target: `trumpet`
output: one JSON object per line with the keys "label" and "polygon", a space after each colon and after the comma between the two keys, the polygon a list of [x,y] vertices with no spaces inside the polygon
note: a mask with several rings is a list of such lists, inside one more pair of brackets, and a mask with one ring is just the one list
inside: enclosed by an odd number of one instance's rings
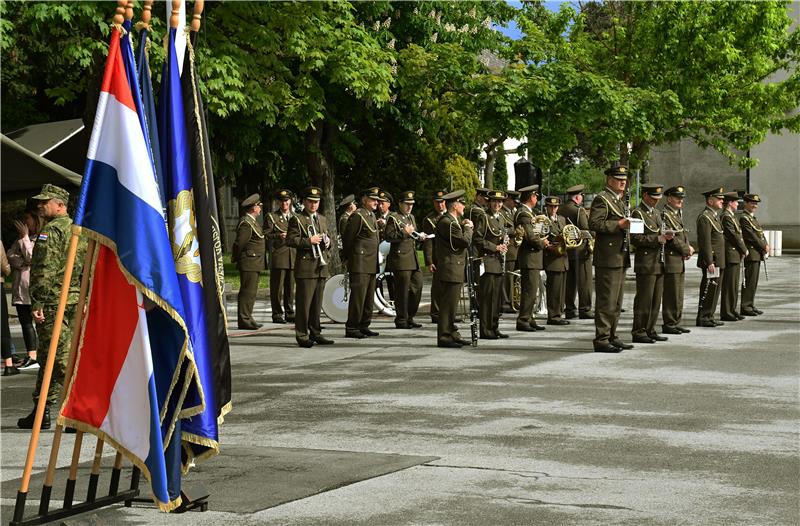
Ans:
{"label": "trumpet", "polygon": [[[423,241],[427,239],[431,239],[435,237],[435,234],[427,234],[423,232],[415,231],[411,231],[410,235],[413,239],[419,241]],[[398,220],[397,222],[401,229],[405,229],[408,225],[408,224]]]}
{"label": "trumpet", "polygon": [[[328,241],[327,238],[328,238],[327,234],[322,233],[323,238],[321,243],[316,244],[312,244],[312,251],[314,258],[319,260],[321,266],[328,265],[324,258],[322,244],[324,242],[327,246]],[[308,229],[309,238],[316,236],[318,232],[316,228],[312,219],[311,223],[309,224]]]}

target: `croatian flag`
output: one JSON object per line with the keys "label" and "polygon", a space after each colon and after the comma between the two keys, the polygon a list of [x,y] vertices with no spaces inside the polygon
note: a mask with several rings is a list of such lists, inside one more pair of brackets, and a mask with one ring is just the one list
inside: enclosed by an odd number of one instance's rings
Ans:
{"label": "croatian flag", "polygon": [[[202,393],[189,345],[181,295],[153,169],[120,50],[120,32],[115,28],[112,35],[75,221],[85,235],[98,242],[95,259],[84,270],[92,275],[87,311],[83,319],[75,371],[58,422],[98,435],[126,455],[150,480],[154,500],[162,510],[171,510],[180,504],[180,496],[170,498],[164,450],[178,414],[169,410],[169,404],[181,407],[187,392]],[[182,410],[196,414],[204,409],[200,405]],[[162,320],[157,331],[152,319]]]}

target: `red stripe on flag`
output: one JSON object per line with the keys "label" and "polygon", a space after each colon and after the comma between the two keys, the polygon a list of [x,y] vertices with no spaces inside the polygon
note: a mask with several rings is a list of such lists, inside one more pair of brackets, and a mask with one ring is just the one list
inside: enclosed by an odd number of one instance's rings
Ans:
{"label": "red stripe on flag", "polygon": [[130,108],[135,112],[136,110],[122,59],[120,48],[120,36],[118,31],[115,27],[112,31],[112,37],[110,41],[109,52],[101,90],[107,92],[114,97],[122,104]]}
{"label": "red stripe on flag", "polygon": [[113,390],[126,358],[139,318],[135,287],[129,284],[119,268],[116,256],[109,248],[98,244],[99,253],[95,269],[91,295],[85,321],[85,328],[78,365],[63,415],[99,428],[107,414]]}

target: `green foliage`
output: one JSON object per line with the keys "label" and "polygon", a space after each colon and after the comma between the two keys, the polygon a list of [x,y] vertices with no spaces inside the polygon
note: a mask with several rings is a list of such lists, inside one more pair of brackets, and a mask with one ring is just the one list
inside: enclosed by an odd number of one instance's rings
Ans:
{"label": "green foliage", "polygon": [[480,185],[480,181],[478,177],[476,165],[463,157],[459,155],[454,155],[446,160],[444,164],[444,173],[446,178],[450,181],[449,188],[452,190],[465,189],[466,200],[470,202],[474,200],[476,190]]}
{"label": "green foliage", "polygon": [[502,189],[504,190],[508,188],[508,175],[507,160],[505,151],[501,149],[495,162],[493,182],[493,189]]}
{"label": "green foliage", "polygon": [[581,184],[585,185],[585,193],[596,193],[602,190],[605,186],[605,176],[602,169],[598,168],[587,162],[577,162],[571,158],[564,158],[553,165],[546,176],[543,185],[549,195],[561,195],[565,194],[567,188],[576,185]]}

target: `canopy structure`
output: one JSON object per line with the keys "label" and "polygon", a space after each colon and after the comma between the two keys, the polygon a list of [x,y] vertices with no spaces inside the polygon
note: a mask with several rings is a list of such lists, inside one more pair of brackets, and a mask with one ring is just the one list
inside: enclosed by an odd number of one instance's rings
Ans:
{"label": "canopy structure", "polygon": [[41,188],[44,183],[51,183],[69,188],[80,186],[88,145],[88,136],[81,119],[68,120],[28,126],[2,136],[2,149],[0,157],[0,186],[4,199],[20,196]]}

